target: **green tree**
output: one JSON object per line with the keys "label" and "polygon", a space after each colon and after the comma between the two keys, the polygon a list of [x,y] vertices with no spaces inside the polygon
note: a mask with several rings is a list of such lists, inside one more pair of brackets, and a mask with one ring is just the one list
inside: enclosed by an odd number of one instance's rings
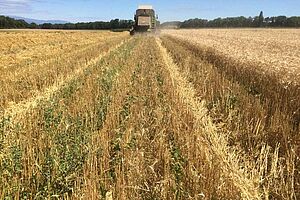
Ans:
{"label": "green tree", "polygon": [[52,29],[53,27],[54,26],[50,23],[45,23],[40,26],[42,29]]}
{"label": "green tree", "polygon": [[295,17],[291,17],[287,19],[287,21],[286,25],[289,27],[300,27],[300,17],[293,16]]}
{"label": "green tree", "polygon": [[35,23],[30,23],[32,24],[29,24],[28,28],[33,29],[39,28],[37,27],[39,26]]}
{"label": "green tree", "polygon": [[264,18],[263,11],[261,11],[259,16],[258,19],[258,23],[259,27],[263,27],[264,23]]}

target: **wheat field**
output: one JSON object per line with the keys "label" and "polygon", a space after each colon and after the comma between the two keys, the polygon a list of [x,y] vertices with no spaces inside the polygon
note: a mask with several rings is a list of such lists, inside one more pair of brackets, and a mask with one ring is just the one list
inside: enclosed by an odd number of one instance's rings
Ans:
{"label": "wheat field", "polygon": [[257,66],[260,73],[270,73],[276,75],[281,79],[282,83],[287,85],[296,82],[300,82],[300,68],[299,64],[300,60],[299,54],[300,54],[300,29],[205,29],[199,30],[166,30],[164,33],[198,44],[203,48],[212,48],[227,57],[239,62],[244,65],[251,63]]}
{"label": "wheat field", "polygon": [[92,31],[0,31],[1,45],[0,68],[2,72],[0,76],[0,199],[210,199],[300,199],[300,146],[299,125],[300,119],[299,58],[299,30],[214,29],[210,30],[167,30],[158,35],[138,35],[131,38],[127,32]]}

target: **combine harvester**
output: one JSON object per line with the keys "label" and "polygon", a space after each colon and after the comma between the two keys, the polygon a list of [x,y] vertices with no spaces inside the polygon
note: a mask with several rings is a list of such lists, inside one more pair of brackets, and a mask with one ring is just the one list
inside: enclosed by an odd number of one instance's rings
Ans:
{"label": "combine harvester", "polygon": [[157,22],[158,16],[155,15],[155,10],[154,12],[153,6],[149,5],[140,5],[136,11],[136,13],[134,17],[135,24],[134,25],[130,31],[130,34],[133,35],[136,33],[145,33],[149,32],[151,33],[155,33],[157,28]]}

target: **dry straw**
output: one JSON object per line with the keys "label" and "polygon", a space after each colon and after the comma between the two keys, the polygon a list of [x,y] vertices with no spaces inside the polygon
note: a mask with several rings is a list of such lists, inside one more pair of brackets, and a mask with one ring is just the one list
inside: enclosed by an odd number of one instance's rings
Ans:
{"label": "dry straw", "polygon": [[258,186],[257,179],[249,179],[249,175],[244,165],[244,170],[241,168],[238,155],[234,152],[228,148],[228,143],[226,140],[226,136],[221,133],[212,122],[212,121],[207,113],[207,110],[205,106],[205,102],[199,102],[199,99],[197,99],[194,89],[180,73],[176,65],[168,54],[166,49],[161,45],[161,41],[157,38],[157,43],[160,49],[165,63],[170,73],[174,86],[177,90],[178,94],[184,103],[187,104],[187,108],[191,111],[195,118],[197,127],[195,131],[199,131],[203,138],[208,142],[210,150],[217,158],[221,162],[220,166],[225,177],[228,176],[229,178],[238,189],[241,193],[242,198],[247,199],[260,199],[260,195],[257,186]]}

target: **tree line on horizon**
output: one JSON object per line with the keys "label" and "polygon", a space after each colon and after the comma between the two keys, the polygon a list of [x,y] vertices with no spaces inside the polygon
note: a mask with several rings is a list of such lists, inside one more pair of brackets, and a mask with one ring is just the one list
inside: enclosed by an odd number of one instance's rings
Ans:
{"label": "tree line on horizon", "polygon": [[[211,20],[197,18],[193,19],[186,20],[182,22],[166,22],[160,25],[161,28],[202,28],[227,28],[250,27],[294,27],[300,28],[300,17],[296,16],[290,17],[283,16],[267,17],[265,18],[262,11],[260,15],[255,17],[243,17],[245,16],[235,17],[219,18]],[[126,20],[114,19],[108,22],[101,21],[91,22],[68,23],[62,24],[56,24],[46,23],[39,25],[32,23],[30,24],[23,20],[18,20],[8,17],[4,16],[0,16],[0,28],[11,29],[55,29],[78,30],[126,30],[131,28],[134,24],[134,20]]]}
{"label": "tree line on horizon", "polygon": [[300,17],[296,16],[290,17],[282,16],[266,17],[266,19],[263,15],[263,12],[261,11],[259,16],[253,17],[245,17],[243,16],[237,17],[217,18],[212,20],[202,19],[197,18],[193,19],[186,20],[182,22],[179,21],[175,22],[167,22],[162,24],[162,28],[163,27],[192,28],[227,28],[250,27],[300,27]]}
{"label": "tree line on horizon", "polygon": [[17,20],[10,17],[4,16],[0,16],[0,28],[11,29],[53,29],[80,30],[112,30],[125,29],[129,29],[133,26],[134,22],[133,20],[126,20],[114,19],[108,22],[101,21],[91,22],[83,22],[73,23],[57,24],[45,23],[40,25],[33,23],[28,23],[24,20]]}
{"label": "tree line on horizon", "polygon": [[39,28],[44,29],[57,29],[76,30],[115,30],[122,29],[120,30],[129,29],[133,26],[134,22],[133,20],[126,20],[114,19],[108,22],[101,21],[91,22],[68,23],[64,24],[57,24],[45,23],[39,26]]}

